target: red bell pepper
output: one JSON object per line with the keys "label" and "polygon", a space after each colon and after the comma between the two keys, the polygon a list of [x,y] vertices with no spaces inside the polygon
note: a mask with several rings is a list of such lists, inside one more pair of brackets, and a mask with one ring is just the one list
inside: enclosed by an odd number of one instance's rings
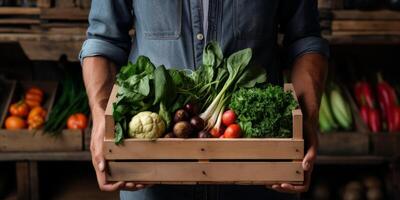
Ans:
{"label": "red bell pepper", "polygon": [[368,114],[368,124],[371,131],[375,133],[381,131],[382,126],[380,118],[380,114],[378,110],[379,109],[374,108],[370,108]]}
{"label": "red bell pepper", "polygon": [[378,81],[377,90],[379,103],[382,111],[382,117],[383,121],[387,123],[387,125],[389,132],[392,132],[397,130],[398,123],[396,111],[395,111],[397,107],[397,97],[394,90],[386,81],[382,79],[382,75],[378,74]]}
{"label": "red bell pepper", "polygon": [[373,108],[375,105],[375,101],[373,96],[372,89],[369,83],[365,81],[360,81],[356,83],[354,89],[356,99],[359,106],[368,106],[369,108]]}
{"label": "red bell pepper", "polygon": [[361,106],[360,109],[360,115],[366,125],[370,124],[369,123],[368,117],[369,115],[369,107],[367,106]]}

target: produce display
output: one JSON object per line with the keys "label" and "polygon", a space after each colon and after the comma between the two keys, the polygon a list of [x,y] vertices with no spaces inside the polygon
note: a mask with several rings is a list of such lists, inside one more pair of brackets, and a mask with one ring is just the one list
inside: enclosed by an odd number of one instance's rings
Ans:
{"label": "produce display", "polygon": [[44,132],[51,135],[55,136],[61,134],[63,129],[67,128],[70,129],[79,129],[84,130],[88,125],[88,118],[89,108],[87,96],[83,83],[81,76],[78,76],[72,72],[66,70],[66,73],[64,79],[61,83],[62,86],[60,90],[61,94],[58,98],[53,108],[49,114],[49,119],[46,123],[44,127]]}
{"label": "produce display", "polygon": [[342,89],[338,85],[332,84],[332,86],[328,87],[328,91],[324,92],[322,96],[319,113],[319,124],[321,132],[328,132],[340,129],[348,131],[352,129],[353,125],[353,118],[350,106],[347,99],[344,95]]}
{"label": "produce display", "polygon": [[9,110],[9,116],[5,120],[5,125],[4,123],[5,128],[10,130],[25,129],[27,128],[31,130],[40,128],[44,125],[47,112],[42,106],[44,98],[44,91],[36,87],[32,87],[25,91],[24,97],[21,100],[10,105]]}
{"label": "produce display", "polygon": [[298,106],[290,92],[284,92],[282,87],[266,84],[267,75],[264,69],[250,64],[252,53],[252,49],[245,49],[234,53],[225,59],[217,42],[212,42],[206,45],[203,54],[203,64],[194,71],[188,70],[166,69],[163,65],[156,67],[146,56],[139,56],[136,63],[130,63],[122,68],[117,77],[116,83],[118,87],[117,98],[113,105],[113,116],[115,123],[115,141],[118,145],[125,138],[138,138],[155,139],[161,137],[194,138],[228,138],[249,137],[291,137],[292,118],[291,111]]}
{"label": "produce display", "polygon": [[336,86],[328,87],[328,91],[323,94],[319,114],[319,123],[321,132],[329,132],[337,130],[342,130],[349,131],[353,129],[353,124],[352,115],[359,117],[368,129],[373,133],[382,132],[400,132],[400,108],[396,88],[383,78],[379,72],[376,76],[376,80],[369,81],[364,78],[355,82],[352,86],[352,91],[351,89],[357,108],[353,109],[359,112],[353,114],[350,105],[351,99],[345,95],[340,87]]}

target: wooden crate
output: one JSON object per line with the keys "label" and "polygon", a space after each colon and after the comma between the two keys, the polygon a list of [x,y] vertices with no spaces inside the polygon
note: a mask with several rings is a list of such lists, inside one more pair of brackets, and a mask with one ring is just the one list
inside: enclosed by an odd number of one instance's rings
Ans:
{"label": "wooden crate", "polygon": [[318,135],[319,141],[319,146],[318,153],[324,155],[368,155],[370,150],[370,144],[369,135],[365,133],[353,132],[330,132],[328,133],[322,133]]}
{"label": "wooden crate", "polygon": [[[114,140],[114,122],[112,116],[112,105],[116,96],[118,87],[114,86],[106,111],[106,134],[104,144],[104,155],[108,163],[107,181],[132,181],[144,183],[169,184],[220,184],[224,183],[231,184],[262,184],[288,182],[295,184],[303,183],[304,177],[301,161],[304,155],[304,144],[302,130],[302,113],[300,109],[293,110],[293,137],[285,139],[268,138],[256,139],[199,139],[195,138],[191,139],[163,138],[155,140],[131,139],[125,139],[123,145],[115,145]],[[285,85],[286,90],[294,91],[292,85]]]}
{"label": "wooden crate", "polygon": [[[0,152],[29,152],[46,151],[79,151],[83,149],[83,136],[81,130],[65,130],[59,137],[52,137],[43,133],[41,130],[12,130],[0,129]],[[50,113],[54,102],[58,83],[54,82],[50,82],[20,81],[17,85],[6,107],[8,108],[10,104],[20,100],[24,91],[33,86],[41,88],[45,94],[45,98],[43,107]],[[0,122],[3,129],[5,116]],[[8,115],[7,108],[4,114],[4,116]]]}

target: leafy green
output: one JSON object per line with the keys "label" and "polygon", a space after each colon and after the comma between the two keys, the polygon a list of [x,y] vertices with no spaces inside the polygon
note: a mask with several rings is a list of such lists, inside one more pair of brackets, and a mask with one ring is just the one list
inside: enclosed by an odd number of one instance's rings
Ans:
{"label": "leafy green", "polygon": [[273,137],[284,138],[291,137],[292,133],[292,112],[298,105],[297,101],[295,100],[290,92],[284,92],[282,87],[278,86],[269,85],[265,88],[244,88],[237,91],[232,95],[231,101],[229,107],[233,109],[238,116],[238,121],[244,133],[244,137],[253,137],[257,138],[266,137]]}
{"label": "leafy green", "polygon": [[156,68],[149,58],[143,56],[139,56],[135,64],[130,62],[119,71],[116,82],[119,87],[117,94],[117,99],[113,106],[113,117],[116,124],[115,142],[120,145],[128,132],[128,127],[127,125],[131,118],[140,112],[145,111],[157,112],[169,128],[172,120],[172,113],[183,106],[187,102],[195,98],[193,97],[192,88],[194,88],[194,81],[185,72],[176,70],[168,70],[162,65]]}

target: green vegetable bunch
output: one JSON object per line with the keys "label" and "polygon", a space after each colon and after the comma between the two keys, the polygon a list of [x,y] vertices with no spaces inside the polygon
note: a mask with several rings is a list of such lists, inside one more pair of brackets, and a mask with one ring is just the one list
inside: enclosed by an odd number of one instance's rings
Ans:
{"label": "green vegetable bunch", "polygon": [[257,88],[241,89],[233,93],[230,104],[230,108],[233,109],[238,116],[238,121],[241,127],[245,137],[254,138],[272,137],[281,138],[288,138],[292,136],[292,111],[298,107],[298,104],[290,92],[285,92],[282,87],[278,86],[269,85],[265,88]]}
{"label": "green vegetable bunch", "polygon": [[157,113],[165,123],[167,128],[170,126],[171,122],[172,113],[186,103],[190,101],[194,96],[191,91],[194,89],[194,82],[186,72],[172,69],[168,70],[162,65],[156,68],[149,58],[140,55],[135,63],[129,63],[121,69],[117,76],[116,84],[120,87],[117,93],[117,99],[113,106],[113,117],[116,123],[116,127],[115,142],[118,144],[122,142],[129,130],[129,122],[133,116],[144,111],[149,111]]}

